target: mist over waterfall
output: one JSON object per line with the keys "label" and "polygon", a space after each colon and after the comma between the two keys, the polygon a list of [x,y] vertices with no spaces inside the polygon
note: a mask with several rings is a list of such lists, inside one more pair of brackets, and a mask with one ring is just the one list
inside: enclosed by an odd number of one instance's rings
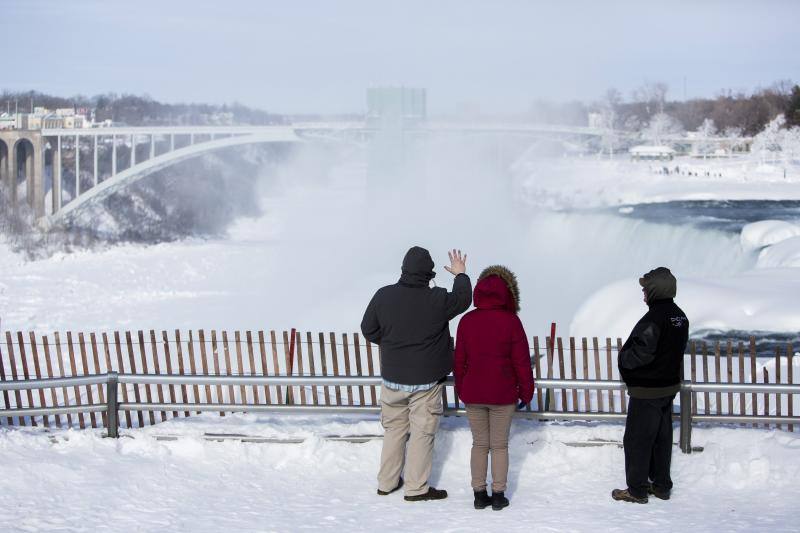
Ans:
{"label": "mist over waterfall", "polygon": [[[238,221],[229,232],[233,241],[269,238],[270,255],[274,257],[276,270],[256,283],[280,307],[275,318],[285,324],[288,316],[297,327],[356,329],[367,301],[377,287],[397,281],[404,252],[413,244],[427,247],[434,257],[437,275],[433,283],[450,288],[452,276],[443,270],[447,249],[458,248],[468,253],[468,272],[474,279],[489,264],[504,263],[518,274],[522,295],[521,317],[532,334],[543,334],[552,320],[566,328],[584,301],[607,284],[627,278],[634,287],[640,274],[658,266],[669,266],[678,277],[730,275],[752,267],[755,256],[742,250],[736,233],[684,224],[657,223],[625,216],[613,211],[555,211],[519,201],[519,193],[497,160],[496,141],[450,141],[407,143],[404,147],[405,172],[411,177],[404,182],[395,167],[386,174],[361,151],[340,152],[338,160],[320,159],[312,148],[300,151],[280,169],[281,189],[265,189],[262,201],[263,217]],[[629,304],[638,309],[642,303],[636,298]]]}

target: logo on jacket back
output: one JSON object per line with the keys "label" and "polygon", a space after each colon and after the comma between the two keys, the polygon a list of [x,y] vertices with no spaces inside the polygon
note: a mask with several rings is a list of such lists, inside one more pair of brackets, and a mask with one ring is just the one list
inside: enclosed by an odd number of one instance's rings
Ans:
{"label": "logo on jacket back", "polygon": [[683,327],[686,322],[687,322],[687,318],[683,316],[678,316],[676,317],[670,317],[670,321],[673,327],[677,327],[678,328]]}

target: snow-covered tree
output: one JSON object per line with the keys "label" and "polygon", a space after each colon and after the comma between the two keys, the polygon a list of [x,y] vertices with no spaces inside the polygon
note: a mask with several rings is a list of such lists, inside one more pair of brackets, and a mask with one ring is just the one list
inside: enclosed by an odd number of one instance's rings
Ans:
{"label": "snow-covered tree", "polygon": [[727,127],[721,135],[727,140],[727,147],[732,152],[737,149],[743,150],[747,147],[743,137],[743,129],[740,127]]}
{"label": "snow-covered tree", "polygon": [[621,96],[618,90],[612,88],[607,91],[602,100],[598,111],[599,117],[598,125],[604,130],[602,137],[602,146],[608,153],[610,158],[613,156],[614,148],[618,140],[615,131],[617,120],[617,109],[621,101]]}
{"label": "snow-covered tree", "polygon": [[681,125],[676,119],[665,113],[657,113],[652,118],[648,124],[641,132],[643,138],[655,145],[662,145],[665,141],[665,137],[669,135],[681,133],[683,129]]}
{"label": "snow-covered tree", "polygon": [[786,120],[784,115],[780,114],[768,124],[762,132],[755,136],[752,147],[753,153],[757,154],[762,163],[768,161],[775,163],[780,161],[784,167],[784,171],[800,157],[800,126],[786,127]]}
{"label": "snow-covered tree", "polygon": [[706,118],[696,133],[697,133],[698,140],[695,144],[695,148],[697,152],[705,157],[708,154],[713,152],[716,145],[709,140],[717,136],[717,131],[713,120],[709,118]]}
{"label": "snow-covered tree", "polygon": [[753,153],[757,154],[762,162],[769,160],[773,162],[777,160],[778,155],[781,151],[781,147],[784,135],[783,127],[786,121],[783,114],[779,114],[770,122],[766,126],[763,131],[756,135],[753,141],[752,149]]}
{"label": "snow-covered tree", "polygon": [[781,142],[781,151],[782,159],[785,165],[791,164],[796,160],[800,159],[800,126],[794,126],[783,131]]}

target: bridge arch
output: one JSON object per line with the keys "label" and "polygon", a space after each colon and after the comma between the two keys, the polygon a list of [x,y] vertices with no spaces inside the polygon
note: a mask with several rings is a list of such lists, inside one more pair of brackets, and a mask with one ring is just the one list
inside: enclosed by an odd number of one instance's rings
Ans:
{"label": "bridge arch", "polygon": [[35,196],[35,183],[33,183],[38,169],[40,171],[41,162],[37,161],[36,154],[37,150],[33,142],[29,139],[23,137],[14,142],[11,147],[12,181],[12,195],[18,199],[25,198],[30,206],[33,207]]}
{"label": "bridge arch", "polygon": [[118,191],[123,189],[158,171],[183,161],[228,147],[268,143],[293,143],[305,141],[290,128],[283,128],[270,131],[224,137],[182,147],[163,154],[152,157],[118,173],[101,182],[62,207],[59,211],[46,218],[45,226],[67,222],[91,205],[96,205]]}

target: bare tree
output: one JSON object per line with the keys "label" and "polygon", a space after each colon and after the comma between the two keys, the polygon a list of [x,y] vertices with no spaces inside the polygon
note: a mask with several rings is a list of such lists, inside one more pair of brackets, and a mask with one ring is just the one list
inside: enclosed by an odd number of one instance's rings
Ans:
{"label": "bare tree", "polygon": [[648,82],[633,91],[633,100],[644,103],[646,112],[648,118],[658,113],[664,113],[664,108],[666,100],[666,96],[668,91],[668,85],[663,82]]}

